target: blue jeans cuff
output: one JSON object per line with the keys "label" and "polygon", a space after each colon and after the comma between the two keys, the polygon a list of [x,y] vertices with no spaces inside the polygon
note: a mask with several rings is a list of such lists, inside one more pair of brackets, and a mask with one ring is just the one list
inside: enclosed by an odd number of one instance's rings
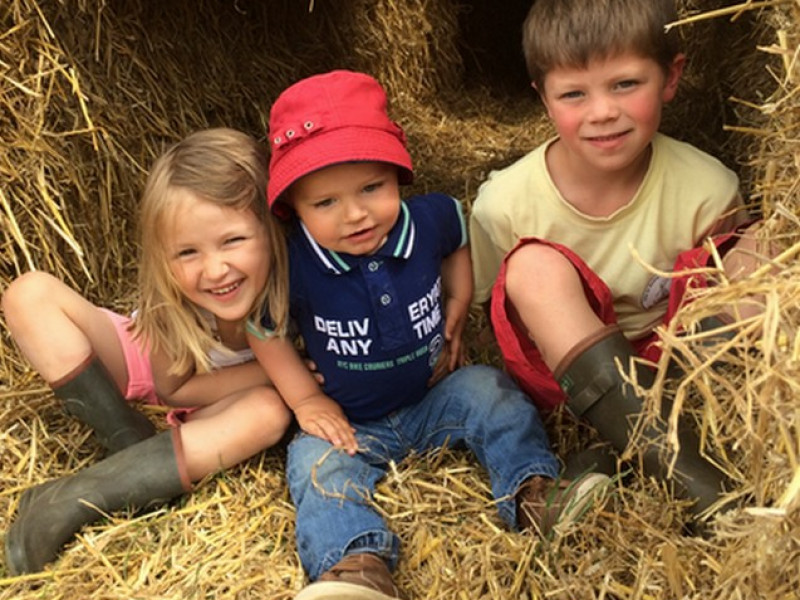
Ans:
{"label": "blue jeans cuff", "polygon": [[347,542],[342,548],[332,551],[325,555],[316,573],[310,575],[312,580],[316,580],[321,575],[331,568],[349,554],[357,554],[366,553],[373,554],[382,558],[386,561],[391,572],[395,569],[399,556],[399,538],[394,534],[384,530],[365,531]]}
{"label": "blue jeans cuff", "polygon": [[550,464],[545,464],[541,465],[535,465],[530,467],[513,479],[513,486],[509,494],[501,500],[497,502],[497,509],[502,519],[514,530],[519,530],[518,526],[516,512],[517,506],[516,495],[523,483],[532,477],[543,477],[553,479],[557,479],[558,475],[557,469]]}

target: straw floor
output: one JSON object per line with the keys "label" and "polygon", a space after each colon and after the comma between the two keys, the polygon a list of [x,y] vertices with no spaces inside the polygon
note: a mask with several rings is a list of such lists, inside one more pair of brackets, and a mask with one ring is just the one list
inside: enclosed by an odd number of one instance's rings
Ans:
{"label": "straw floor", "polygon": [[[406,127],[417,169],[414,191],[439,189],[461,198],[468,210],[486,173],[517,158],[552,133],[539,104],[526,84],[516,34],[528,3],[451,0],[273,0],[180,0],[108,2],[97,0],[3,0],[0,15],[0,292],[18,274],[34,268],[54,272],[99,304],[126,311],[134,300],[136,200],[151,161],[170,143],[201,126],[229,125],[263,138],[269,105],[284,86],[307,74],[342,66],[374,73],[389,89],[394,116]],[[679,381],[660,381],[646,396],[653,413],[663,393],[696,419],[709,456],[731,475],[742,507],[710,517],[707,537],[685,536],[686,507],[653,481],[635,476],[615,489],[611,503],[551,540],[507,531],[495,513],[486,475],[469,453],[457,450],[412,457],[390,469],[375,502],[403,543],[396,581],[413,599],[795,599],[800,589],[800,201],[799,60],[800,4],[796,1],[681,0],[681,30],[691,62],[678,97],[665,114],[664,129],[717,155],[741,174],[743,193],[765,220],[762,236],[779,250],[778,257],[744,281],[729,282],[717,273],[718,285],[683,311],[676,324],[688,325],[735,302],[758,302],[764,315],[740,322],[737,337],[725,343],[664,330],[665,356],[684,365],[687,375]],[[199,484],[194,492],[148,514],[117,513],[83,530],[46,572],[13,578],[0,565],[0,598],[291,598],[306,582],[294,545],[294,513],[283,479],[284,450],[278,447]],[[90,431],[65,416],[44,384],[21,357],[0,321],[0,532],[13,521],[20,492],[31,485],[80,470],[101,457]],[[590,445],[593,432],[559,412],[546,421],[558,453]],[[496,349],[480,333],[485,323],[476,312],[469,327],[470,360],[498,364]],[[149,416],[163,427],[163,417],[152,409]]]}

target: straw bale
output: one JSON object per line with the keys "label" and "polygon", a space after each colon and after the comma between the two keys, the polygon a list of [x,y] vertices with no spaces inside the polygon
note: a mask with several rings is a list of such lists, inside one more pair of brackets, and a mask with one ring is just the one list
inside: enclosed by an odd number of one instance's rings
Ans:
{"label": "straw bale", "polygon": [[[417,169],[414,191],[442,190],[462,199],[467,212],[489,170],[507,165],[553,133],[526,79],[519,51],[519,24],[530,0],[506,0],[501,8],[486,0],[274,0],[180,0],[108,2],[97,0],[5,0],[0,11],[0,292],[18,274],[34,268],[54,272],[99,304],[126,311],[135,299],[137,197],[150,163],[170,143],[200,127],[228,124],[263,138],[270,105],[282,88],[302,76],[335,68],[361,69],[376,75],[390,91],[393,116],[406,128]],[[486,475],[469,452],[458,449],[412,457],[388,470],[374,503],[403,541],[397,580],[412,598],[699,599],[796,599],[800,583],[800,236],[798,121],[800,6],[793,0],[682,0],[679,25],[690,61],[679,95],[666,111],[664,129],[721,157],[741,174],[743,190],[754,210],[767,218],[760,234],[780,255],[746,280],[729,281],[713,268],[714,293],[701,293],[663,333],[665,354],[658,367],[661,378],[645,399],[652,419],[663,395],[696,421],[709,456],[731,475],[743,507],[709,519],[707,538],[683,535],[687,506],[654,481],[631,474],[614,484],[611,502],[552,540],[508,531],[497,515]],[[0,565],[0,598],[291,598],[306,582],[294,545],[294,513],[284,481],[282,445],[197,485],[195,491],[149,514],[118,513],[82,530],[53,566],[41,574],[11,578]],[[0,532],[11,524],[22,489],[82,469],[101,457],[90,431],[64,415],[44,383],[19,354],[0,319]],[[764,314],[740,323],[742,330],[723,343],[693,329],[691,323],[737,302],[758,302]],[[545,423],[560,454],[591,444],[595,434],[561,411]],[[486,321],[477,311],[469,321],[470,360],[499,364],[496,348],[482,333]],[[687,375],[679,380],[666,378],[669,361],[682,366]],[[162,412],[147,407],[148,414],[163,427]],[[674,448],[670,434],[662,442],[667,454]]]}

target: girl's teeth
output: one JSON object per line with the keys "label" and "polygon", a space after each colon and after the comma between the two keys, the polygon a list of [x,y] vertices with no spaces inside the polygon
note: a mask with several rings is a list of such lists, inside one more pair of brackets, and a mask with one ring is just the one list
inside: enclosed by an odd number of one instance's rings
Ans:
{"label": "girl's teeth", "polygon": [[238,287],[238,283],[236,283],[231,285],[224,288],[217,289],[212,291],[213,294],[218,295],[222,295],[227,293],[237,288]]}

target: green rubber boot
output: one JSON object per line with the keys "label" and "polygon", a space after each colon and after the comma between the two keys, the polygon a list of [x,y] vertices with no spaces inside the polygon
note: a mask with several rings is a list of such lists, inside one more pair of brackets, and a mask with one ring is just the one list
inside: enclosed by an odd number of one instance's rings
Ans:
{"label": "green rubber boot", "polygon": [[112,454],[155,434],[156,430],[153,424],[142,414],[133,408],[125,399],[103,364],[97,357],[92,356],[71,374],[50,385],[56,397],[61,399],[67,412],[92,428],[101,444]]}
{"label": "green rubber boot", "polygon": [[[642,410],[642,400],[620,374],[616,360],[626,369],[632,358],[638,356],[634,348],[616,326],[608,326],[573,349],[553,373],[568,397],[567,406],[577,417],[586,419],[619,453],[625,451]],[[679,449],[671,479],[667,477],[671,458],[670,453],[662,451],[656,443],[647,443],[641,455],[645,474],[673,484],[674,492],[679,498],[696,500],[690,509],[696,517],[702,515],[724,494],[729,483],[726,475],[699,454],[699,439],[691,424],[682,419],[678,425]],[[655,420],[640,433],[646,442],[658,442],[667,432],[666,422],[671,410],[671,403],[663,400],[661,419]],[[641,367],[637,369],[637,383],[644,388],[651,387],[656,377],[652,369]]]}
{"label": "green rubber boot", "polygon": [[78,473],[36,486],[24,492],[20,500],[17,518],[8,531],[5,541],[5,554],[8,571],[15,575],[41,571],[45,565],[56,558],[62,546],[69,541],[80,528],[101,518],[103,514],[128,507],[146,508],[163,503],[191,489],[184,465],[179,430],[173,429],[150,438],[108,457]]}

